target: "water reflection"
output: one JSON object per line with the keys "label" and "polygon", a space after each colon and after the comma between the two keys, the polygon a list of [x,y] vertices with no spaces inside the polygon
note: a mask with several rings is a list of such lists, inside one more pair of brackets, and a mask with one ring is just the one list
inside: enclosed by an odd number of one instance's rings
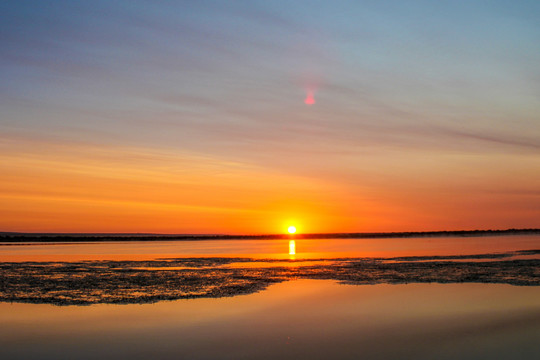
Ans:
{"label": "water reflection", "polygon": [[[295,259],[330,259],[350,257],[389,257],[410,256],[465,255],[537,249],[540,243],[540,235],[528,236],[464,237],[418,238],[398,239],[300,239],[292,237],[284,240],[212,240],[190,241],[153,241],[74,243],[58,243],[44,244],[40,243],[22,244],[0,244],[0,262],[49,261],[81,261],[92,260],[141,261],[165,258],[216,257],[245,257],[263,259],[290,259],[291,242],[295,248]],[[289,252],[286,251],[289,243]]]}
{"label": "water reflection", "polygon": [[289,255],[290,259],[295,259],[296,251],[296,245],[295,240],[289,240]]}
{"label": "water reflection", "polygon": [[200,359],[345,359],[397,359],[404,358],[421,360],[440,359],[540,359],[538,336],[540,330],[539,287],[513,287],[490,284],[425,284],[354,286],[339,284],[330,281],[298,280],[274,285],[266,291],[246,296],[161,302],[147,305],[56,307],[44,305],[0,303],[0,358],[7,359],[139,359],[143,358],[164,359],[179,358]]}

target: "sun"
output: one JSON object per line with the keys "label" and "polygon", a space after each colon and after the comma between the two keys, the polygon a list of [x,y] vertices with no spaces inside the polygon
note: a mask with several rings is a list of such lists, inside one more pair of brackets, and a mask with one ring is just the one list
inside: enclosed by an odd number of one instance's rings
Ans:
{"label": "sun", "polygon": [[293,234],[296,233],[297,230],[295,226],[289,226],[288,229],[287,228],[289,234]]}

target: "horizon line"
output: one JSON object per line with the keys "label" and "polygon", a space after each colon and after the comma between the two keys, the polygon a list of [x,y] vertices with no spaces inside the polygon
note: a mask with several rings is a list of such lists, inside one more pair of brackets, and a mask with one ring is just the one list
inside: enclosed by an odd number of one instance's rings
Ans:
{"label": "horizon line", "polygon": [[47,232],[0,232],[0,241],[10,241],[34,239],[42,240],[67,240],[73,238],[81,239],[104,240],[130,240],[135,237],[137,241],[166,240],[205,240],[250,239],[307,239],[372,238],[397,237],[434,236],[473,236],[514,234],[518,235],[535,234],[540,234],[540,228],[510,228],[506,229],[486,229],[464,230],[409,231],[389,232],[353,232],[331,233],[305,233],[287,234],[283,233],[275,234],[177,234],[155,233],[70,233],[58,232],[60,233]]}

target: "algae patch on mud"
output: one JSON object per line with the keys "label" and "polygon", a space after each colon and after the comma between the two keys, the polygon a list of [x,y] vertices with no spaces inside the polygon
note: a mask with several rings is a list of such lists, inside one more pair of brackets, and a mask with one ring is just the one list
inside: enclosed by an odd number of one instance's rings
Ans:
{"label": "algae patch on mud", "polygon": [[214,298],[253,293],[264,289],[270,284],[298,279],[328,279],[350,284],[456,283],[472,282],[535,286],[540,285],[540,261],[537,257],[539,249],[499,254],[489,254],[454,256],[383,258],[310,259],[309,261],[238,258],[176,258],[145,261],[104,261],[0,263],[0,301],[11,302],[46,303],[60,305],[86,305],[102,303],[118,304],[143,303],[189,298]]}

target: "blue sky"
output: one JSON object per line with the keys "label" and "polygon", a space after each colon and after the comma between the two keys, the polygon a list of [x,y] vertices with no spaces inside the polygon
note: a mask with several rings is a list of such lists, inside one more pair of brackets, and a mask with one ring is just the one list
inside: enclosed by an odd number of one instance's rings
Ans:
{"label": "blue sky", "polygon": [[[484,136],[487,148],[490,141],[538,149],[539,69],[540,30],[537,22],[540,6],[534,2],[392,2],[233,2],[149,2],[69,2],[11,2],[3,5],[2,107],[15,115],[7,125],[24,131],[31,127],[63,131],[91,130],[140,142],[140,132],[123,133],[131,121],[144,128],[156,121],[163,121],[166,128],[178,125],[197,133],[206,132],[205,125],[232,132],[231,139],[247,134],[262,142],[272,136],[301,140],[287,130],[329,131],[346,142],[349,132],[377,142],[376,146],[391,146],[400,140],[414,146],[425,145],[423,132],[445,139],[446,146]],[[317,85],[317,101],[323,109],[317,114],[300,113],[301,119],[291,117],[310,83]],[[21,112],[22,105],[45,114],[41,119]],[[173,141],[156,131],[156,140]],[[78,110],[90,113],[85,116],[72,117]],[[62,114],[46,116],[60,108]]]}

